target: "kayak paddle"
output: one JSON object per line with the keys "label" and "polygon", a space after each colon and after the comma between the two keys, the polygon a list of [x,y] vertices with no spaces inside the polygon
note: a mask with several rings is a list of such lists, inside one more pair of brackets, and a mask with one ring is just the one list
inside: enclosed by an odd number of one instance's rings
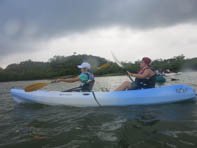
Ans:
{"label": "kayak paddle", "polygon": [[[28,86],[24,88],[25,92],[30,92],[38,90],[50,84],[55,83],[55,81],[50,81],[52,82],[46,82],[36,83]],[[110,66],[110,64],[106,64],[108,63],[104,64],[97,68],[99,70],[100,70],[109,66]]]}
{"label": "kayak paddle", "polygon": [[[52,82],[42,82],[33,84],[28,86],[24,88],[25,92],[30,92],[38,90],[50,84],[55,83],[55,81],[50,81]],[[111,65],[109,64],[104,64],[99,67],[96,69],[100,70],[109,66]]]}
{"label": "kayak paddle", "polygon": [[25,92],[28,92],[35,91],[44,87],[52,83],[55,83],[55,81],[50,81],[52,82],[46,82],[36,83],[28,86],[24,88]]}
{"label": "kayak paddle", "polygon": [[111,52],[113,58],[117,65],[123,69],[127,74],[127,75],[132,82],[133,82],[133,80],[129,74],[128,73],[128,72],[118,59],[117,59],[113,53]]}

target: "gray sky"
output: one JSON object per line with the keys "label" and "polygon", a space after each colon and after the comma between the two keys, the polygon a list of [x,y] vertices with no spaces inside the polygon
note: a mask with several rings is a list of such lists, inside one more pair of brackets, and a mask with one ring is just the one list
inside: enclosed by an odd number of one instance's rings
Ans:
{"label": "gray sky", "polygon": [[164,58],[168,58],[182,54],[189,58],[196,57],[197,39],[197,0],[0,0],[0,67],[5,67],[9,64],[16,63],[29,59],[39,61],[46,61],[55,55],[69,56],[76,52],[79,54],[90,54],[103,57],[112,60],[110,51],[113,51],[118,58],[123,61],[134,61],[140,59],[144,56],[149,56],[153,59]]}

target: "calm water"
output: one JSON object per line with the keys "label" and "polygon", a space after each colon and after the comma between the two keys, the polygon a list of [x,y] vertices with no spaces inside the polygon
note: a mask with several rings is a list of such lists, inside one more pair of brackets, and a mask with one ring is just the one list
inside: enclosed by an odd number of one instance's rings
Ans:
{"label": "calm water", "polygon": [[[14,82],[0,83],[0,147],[37,148],[48,148],[52,147],[59,148],[167,148],[197,148],[197,104],[194,102],[188,102],[177,104],[171,104],[148,106],[111,107],[79,108],[71,107],[38,105],[26,104],[16,104],[12,99],[9,93],[11,87],[23,88],[27,85],[42,81],[22,81],[18,82]],[[95,91],[101,91],[112,90],[118,86],[123,81],[129,79],[125,76],[120,76],[116,77],[104,77],[96,78]],[[183,74],[168,77],[165,85],[178,84],[186,84],[192,86],[197,92],[197,72],[188,72]],[[77,85],[76,83],[69,86],[68,84],[64,83],[50,85],[44,89],[51,90],[64,90]],[[180,79],[177,81],[171,81],[171,78]]]}

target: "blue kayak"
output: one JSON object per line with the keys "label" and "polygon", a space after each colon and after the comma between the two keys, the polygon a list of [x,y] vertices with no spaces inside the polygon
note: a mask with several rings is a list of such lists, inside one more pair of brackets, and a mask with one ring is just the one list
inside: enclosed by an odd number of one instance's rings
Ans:
{"label": "blue kayak", "polygon": [[184,85],[173,85],[171,86],[164,86],[156,88],[136,90],[121,91],[105,92],[68,92],[52,91],[40,90],[32,92],[26,92],[22,89],[18,89],[14,88],[10,91],[13,98],[16,102],[21,103],[36,103],[50,105],[61,105],[81,107],[85,107],[92,106],[90,107],[99,106],[117,106],[140,105],[161,104],[179,102],[189,100],[194,100],[196,99],[196,95],[195,91],[192,87]]}

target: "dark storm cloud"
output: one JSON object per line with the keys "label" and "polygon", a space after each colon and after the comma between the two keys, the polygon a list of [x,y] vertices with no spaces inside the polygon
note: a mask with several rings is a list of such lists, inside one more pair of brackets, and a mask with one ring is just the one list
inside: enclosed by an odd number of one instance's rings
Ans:
{"label": "dark storm cloud", "polygon": [[77,32],[81,32],[97,28],[115,26],[124,26],[136,29],[151,29],[157,27],[164,27],[179,24],[190,22],[192,23],[196,23],[197,17],[197,0],[0,0],[0,57],[2,57],[12,53],[25,51],[28,52],[28,45],[32,46],[41,40],[46,40],[58,37],[59,36],[68,35]]}

